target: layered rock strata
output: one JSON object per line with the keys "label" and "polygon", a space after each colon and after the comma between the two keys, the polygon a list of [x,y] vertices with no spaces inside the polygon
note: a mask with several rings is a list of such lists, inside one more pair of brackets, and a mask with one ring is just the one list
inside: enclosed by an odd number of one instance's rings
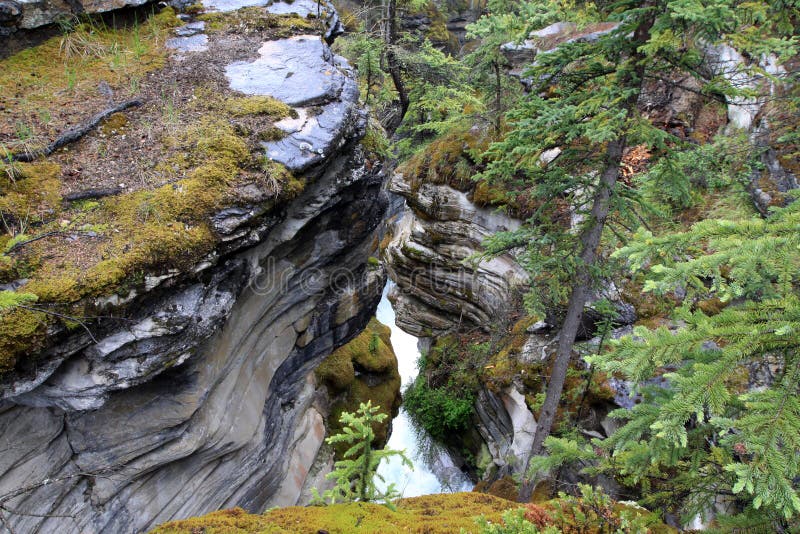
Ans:
{"label": "layered rock strata", "polygon": [[[366,260],[377,248],[388,203],[380,165],[372,163],[368,172],[358,140],[364,135],[365,121],[352,71],[314,35],[268,42],[235,65],[249,66],[249,77],[261,78],[247,92],[274,96],[295,107],[298,117],[309,116],[306,106],[315,106],[313,140],[306,136],[309,126],[288,129],[280,148],[266,146],[267,153],[304,177],[305,189],[285,206],[263,203],[263,194],[255,188],[252,202],[220,209],[210,219],[219,241],[214,251],[190,269],[148,275],[136,292],[97,299],[110,310],[124,305],[125,318],[83,328],[55,331],[28,373],[3,377],[0,430],[5,445],[0,464],[0,508],[4,522],[16,532],[140,532],[163,522],[237,505],[257,513],[269,506],[296,504],[325,473],[317,457],[325,434],[326,396],[313,377],[313,369],[331,352],[357,335],[373,315],[386,279],[381,269],[366,269]],[[335,78],[337,86],[313,99],[296,99],[298,91],[284,91],[288,77],[271,77],[257,65],[268,58],[273,67],[286,57],[305,57],[304,89],[309,90]],[[202,52],[178,48],[179,55]]]}
{"label": "layered rock strata", "polygon": [[491,259],[473,259],[482,252],[481,241],[499,231],[512,230],[520,226],[518,221],[490,209],[478,207],[469,200],[467,193],[457,190],[446,184],[423,183],[417,187],[398,172],[391,180],[390,189],[405,198],[410,209],[395,229],[395,237],[386,251],[390,275],[396,285],[390,297],[394,305],[398,326],[417,337],[430,337],[460,325],[471,324],[486,328],[497,318],[510,311],[513,290],[527,281],[527,275],[511,255],[505,255]]}

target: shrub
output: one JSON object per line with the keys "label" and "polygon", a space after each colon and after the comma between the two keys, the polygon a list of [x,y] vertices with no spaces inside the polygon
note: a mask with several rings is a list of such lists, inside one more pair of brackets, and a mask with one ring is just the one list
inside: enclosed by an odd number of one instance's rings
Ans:
{"label": "shrub", "polygon": [[449,434],[466,429],[469,425],[475,399],[474,395],[458,396],[446,388],[433,388],[429,387],[425,378],[421,375],[404,391],[404,406],[413,422],[425,429],[436,440],[444,440]]}

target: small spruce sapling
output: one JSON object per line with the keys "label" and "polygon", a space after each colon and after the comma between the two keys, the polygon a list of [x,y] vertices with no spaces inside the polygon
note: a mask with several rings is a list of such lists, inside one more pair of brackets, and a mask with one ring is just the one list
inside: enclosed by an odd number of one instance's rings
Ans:
{"label": "small spruce sapling", "polygon": [[387,415],[379,412],[380,406],[374,406],[370,402],[360,404],[359,408],[355,413],[343,412],[340,418],[343,428],[342,432],[327,438],[326,442],[331,445],[342,442],[352,445],[344,454],[344,459],[337,461],[332,472],[325,477],[336,481],[336,486],[324,492],[321,497],[316,489],[313,490],[314,501],[332,504],[339,502],[363,502],[382,501],[391,509],[395,509],[391,501],[402,496],[393,483],[383,490],[378,487],[377,482],[385,483],[385,479],[376,470],[383,459],[398,456],[404,464],[413,469],[413,466],[404,451],[385,448],[380,450],[373,450],[372,445],[375,435],[372,425],[384,421]]}

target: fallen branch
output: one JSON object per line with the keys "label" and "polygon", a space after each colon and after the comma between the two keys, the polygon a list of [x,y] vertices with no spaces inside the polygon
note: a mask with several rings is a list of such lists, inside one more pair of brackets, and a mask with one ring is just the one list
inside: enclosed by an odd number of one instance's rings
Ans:
{"label": "fallen branch", "polygon": [[143,104],[142,100],[135,99],[126,101],[104,110],[96,114],[88,121],[73,128],[67,130],[54,141],[42,149],[30,152],[16,153],[9,156],[7,160],[23,162],[30,162],[40,157],[44,157],[48,156],[58,149],[66,145],[74,142],[80,139],[96,127],[99,123],[112,114],[120,112],[133,107],[137,107]]}
{"label": "fallen branch", "polygon": [[91,189],[70,193],[63,196],[63,199],[67,201],[76,201],[90,199],[96,199],[115,195],[121,193],[124,189],[118,187],[111,188]]}
{"label": "fallen branch", "polygon": [[42,239],[55,236],[78,237],[92,237],[92,235],[84,232],[51,231],[21,242],[15,244],[6,251],[7,254],[17,251],[24,246]]}

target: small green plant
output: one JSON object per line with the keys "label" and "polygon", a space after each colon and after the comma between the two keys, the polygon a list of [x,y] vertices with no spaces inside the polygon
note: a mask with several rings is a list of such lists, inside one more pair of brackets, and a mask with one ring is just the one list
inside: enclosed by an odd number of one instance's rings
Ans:
{"label": "small green plant", "polygon": [[147,53],[147,46],[144,42],[141,37],[140,31],[140,27],[137,20],[134,26],[132,37],[131,51],[136,59],[139,59]]}
{"label": "small green plant", "polygon": [[338,502],[369,502],[376,501],[383,502],[391,509],[395,509],[391,501],[401,495],[393,483],[382,492],[377,485],[378,481],[385,483],[384,478],[376,472],[381,460],[398,456],[406,466],[413,468],[412,464],[403,451],[390,449],[373,450],[371,445],[375,437],[373,425],[381,422],[388,416],[380,411],[380,406],[372,406],[369,402],[360,404],[359,408],[355,413],[345,412],[341,414],[342,432],[326,439],[327,444],[345,443],[351,446],[344,454],[344,459],[336,462],[333,471],[325,477],[336,481],[336,486],[320,495],[316,489],[312,491],[315,502],[334,504]]}
{"label": "small green plant", "polygon": [[16,181],[22,177],[22,172],[11,151],[4,145],[0,143],[0,168],[12,183],[16,183]]}
{"label": "small green plant", "polygon": [[141,85],[141,77],[136,75],[132,75],[129,82],[130,86],[130,94],[134,94],[138,93]]}
{"label": "small green plant", "polygon": [[282,179],[284,176],[277,164],[265,154],[261,157],[259,164],[261,171],[263,171],[263,183],[265,191],[272,197],[275,198],[279,197],[284,191],[284,183]]}
{"label": "small green plant", "polygon": [[94,57],[103,58],[108,54],[108,49],[98,37],[98,28],[92,20],[88,18],[83,22],[80,22],[77,16],[69,19],[63,19],[59,24],[61,28],[63,35],[60,42],[60,53],[65,59]]}
{"label": "small green plant", "polygon": [[49,110],[43,109],[42,109],[38,111],[39,118],[42,123],[46,125],[50,123],[52,120],[52,116]]}
{"label": "small green plant", "polygon": [[76,69],[69,67],[65,66],[65,75],[67,83],[67,90],[71,92],[76,88],[77,82],[77,73]]}
{"label": "small green plant", "polygon": [[424,377],[419,376],[404,392],[404,406],[410,416],[413,423],[422,427],[436,440],[444,440],[449,434],[461,432],[467,428],[471,419],[475,397],[471,394],[456,393],[447,388],[431,388]]}
{"label": "small green plant", "polygon": [[[548,526],[543,529],[539,529],[535,524],[526,519],[524,509],[508,510],[502,515],[503,523],[493,523],[489,521],[484,517],[480,517],[476,522],[480,529],[480,534],[561,534],[561,530],[553,526]],[[462,528],[462,533],[466,532]]]}
{"label": "small green plant", "polygon": [[28,140],[33,137],[33,131],[30,125],[26,123],[21,121],[17,121],[15,128],[15,132],[18,139],[23,142]]}
{"label": "small green plant", "polygon": [[643,534],[653,531],[649,528],[660,523],[656,516],[641,508],[622,506],[615,502],[600,489],[584,484],[578,484],[580,496],[574,496],[560,493],[558,499],[551,501],[544,506],[529,504],[524,508],[504,512],[502,524],[491,523],[483,517],[476,520],[482,534],[550,534],[569,533],[614,534]]}
{"label": "small green plant", "polygon": [[377,355],[379,347],[380,339],[379,335],[373,331],[368,347],[369,352],[374,356]]}
{"label": "small green plant", "polygon": [[163,106],[163,119],[166,124],[172,127],[177,126],[179,119],[179,113],[177,99],[177,87],[173,87],[172,93],[162,90],[161,99]]}
{"label": "small green plant", "polygon": [[0,311],[3,311],[17,307],[17,306],[37,301],[37,296],[30,293],[18,293],[14,291],[4,290],[0,292]]}

